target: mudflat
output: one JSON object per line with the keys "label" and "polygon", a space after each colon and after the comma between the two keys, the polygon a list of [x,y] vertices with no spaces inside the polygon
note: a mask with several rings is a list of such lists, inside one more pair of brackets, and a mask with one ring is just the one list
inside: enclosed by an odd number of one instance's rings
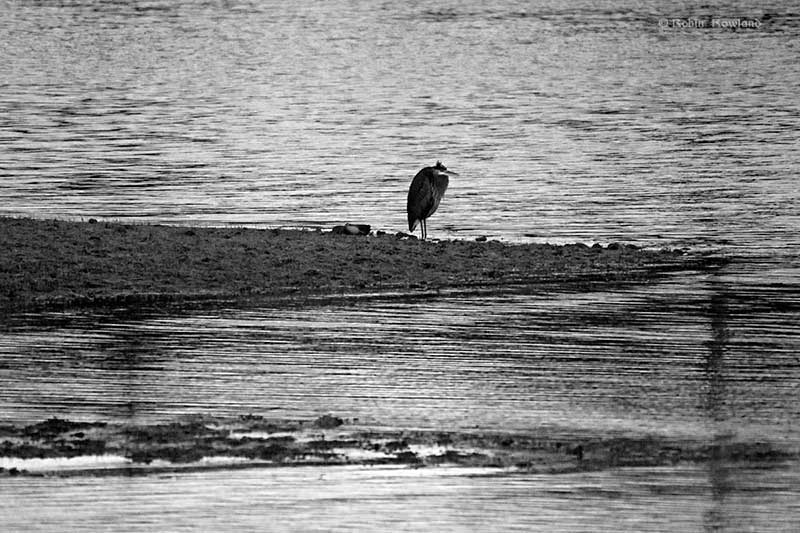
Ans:
{"label": "mudflat", "polygon": [[136,474],[145,475],[156,472],[275,466],[396,465],[419,468],[445,465],[480,467],[543,473],[587,471],[626,466],[668,466],[680,463],[704,463],[723,460],[771,467],[796,458],[796,453],[764,442],[704,442],[695,440],[651,435],[596,434],[537,428],[525,433],[513,432],[425,430],[372,428],[328,414],[313,420],[282,420],[247,414],[226,418],[196,415],[160,424],[141,424],[106,421],[82,422],[53,418],[28,425],[0,425],[0,478],[11,476],[63,476]]}
{"label": "mudflat", "polygon": [[535,283],[644,280],[670,270],[686,268],[703,259],[677,250],[648,250],[625,244],[593,245],[510,244],[497,241],[435,240],[422,241],[404,234],[372,233],[368,235],[352,235],[316,230],[259,229],[240,227],[188,227],[118,223],[92,220],[87,222],[0,217],[0,309],[8,310],[72,306],[127,305],[157,301],[185,301],[222,298],[302,298],[371,293],[414,292],[486,288]]}

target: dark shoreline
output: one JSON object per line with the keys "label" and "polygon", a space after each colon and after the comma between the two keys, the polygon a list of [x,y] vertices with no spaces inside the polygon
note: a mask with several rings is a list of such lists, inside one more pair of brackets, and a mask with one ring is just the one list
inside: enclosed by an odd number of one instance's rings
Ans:
{"label": "dark shoreline", "polygon": [[401,235],[344,235],[318,231],[121,224],[113,222],[81,222],[0,217],[0,311],[11,311],[112,306],[134,307],[149,304],[257,299],[270,301],[336,298],[372,294],[421,294],[454,291],[478,292],[488,289],[554,283],[591,283],[647,281],[671,271],[705,268],[708,258],[675,250],[647,250],[624,244],[594,245],[507,244],[495,241],[421,241]]}
{"label": "dark shoreline", "polygon": [[[757,464],[772,467],[797,458],[797,450],[779,446],[766,440],[750,442],[722,439],[709,441],[644,434],[592,433],[540,428],[526,433],[471,430],[467,431],[392,429],[360,426],[358,422],[326,414],[314,420],[282,420],[253,415],[243,415],[233,418],[203,416],[185,417],[169,423],[143,424],[104,422],[78,422],[55,418],[28,425],[0,425],[0,456],[15,461],[19,466],[0,468],[0,478],[11,476],[73,476],[148,475],[154,473],[273,467],[362,465],[367,466],[389,465],[418,468],[448,466],[473,467],[545,473],[560,473],[601,470],[620,467],[652,467],[691,463],[719,462]],[[50,466],[30,471],[25,468],[27,460],[52,459]],[[102,464],[101,457],[115,457],[121,464],[110,466]],[[69,459],[84,459],[83,466],[58,465]]]}

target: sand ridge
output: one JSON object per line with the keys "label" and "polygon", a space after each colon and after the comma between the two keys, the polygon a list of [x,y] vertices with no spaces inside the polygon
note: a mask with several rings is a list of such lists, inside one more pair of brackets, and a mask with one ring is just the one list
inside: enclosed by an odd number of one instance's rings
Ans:
{"label": "sand ridge", "polygon": [[499,287],[512,284],[598,280],[618,281],[647,279],[665,271],[695,266],[704,259],[676,250],[646,250],[625,244],[595,245],[508,244],[491,240],[483,242],[461,240],[421,241],[402,234],[346,235],[328,231],[121,224],[114,222],[86,222],[0,217],[0,309],[11,310],[63,306],[130,305],[162,300],[185,301],[218,298],[264,297],[305,297],[341,294],[432,291],[474,287]]}

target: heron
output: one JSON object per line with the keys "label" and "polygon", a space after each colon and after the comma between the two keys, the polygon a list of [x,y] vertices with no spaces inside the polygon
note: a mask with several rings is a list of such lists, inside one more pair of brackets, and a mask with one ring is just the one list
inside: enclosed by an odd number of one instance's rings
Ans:
{"label": "heron", "polygon": [[412,180],[408,194],[407,207],[409,231],[413,232],[419,223],[422,241],[426,239],[427,235],[426,219],[435,213],[449,185],[449,177],[459,175],[449,170],[438,160],[435,165],[421,169]]}

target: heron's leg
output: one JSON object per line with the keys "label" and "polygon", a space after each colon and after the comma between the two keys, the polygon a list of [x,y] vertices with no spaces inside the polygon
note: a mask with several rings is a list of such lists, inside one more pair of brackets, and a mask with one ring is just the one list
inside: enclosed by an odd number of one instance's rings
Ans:
{"label": "heron's leg", "polygon": [[422,240],[426,240],[427,234],[427,228],[426,219],[422,219],[421,222]]}

